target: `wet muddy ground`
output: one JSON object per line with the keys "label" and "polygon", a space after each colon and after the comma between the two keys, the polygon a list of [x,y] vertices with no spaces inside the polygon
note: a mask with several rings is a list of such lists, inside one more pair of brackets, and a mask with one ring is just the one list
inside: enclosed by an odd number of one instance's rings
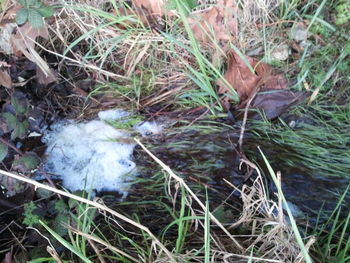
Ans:
{"label": "wet muddy ground", "polygon": [[[203,113],[199,112],[190,116],[185,114],[171,115],[161,118],[161,122],[172,123],[162,134],[144,140],[146,144],[154,154],[168,165],[179,175],[184,178],[193,187],[199,186],[198,191],[205,185],[209,190],[212,204],[219,203],[228,196],[232,198],[227,202],[239,209],[240,197],[238,192],[224,182],[224,178],[239,188],[244,184],[250,184],[256,176],[254,173],[247,177],[247,169],[244,165],[240,167],[240,155],[237,146],[240,131],[236,123],[227,115],[213,121],[203,119],[195,123],[194,128],[184,126],[180,121],[187,121],[187,125],[198,118]],[[69,81],[45,87],[35,80],[35,65],[28,61],[14,61],[11,70],[11,76],[15,81],[20,78],[31,79],[24,85],[12,90],[1,90],[1,97],[2,113],[13,111],[11,101],[13,97],[23,98],[28,104],[28,112],[25,116],[30,122],[26,135],[36,132],[39,136],[17,138],[12,140],[9,132],[3,130],[1,136],[11,144],[8,156],[1,164],[1,169],[11,170],[13,161],[21,155],[28,152],[36,154],[42,161],[44,157],[45,146],[41,141],[42,130],[48,128],[58,120],[69,119],[89,120],[97,117],[97,109],[113,107],[114,102],[101,97],[87,101],[85,96],[91,89],[93,82],[90,78],[73,67],[66,78],[76,78],[75,83],[88,79],[84,85],[71,85]],[[286,146],[274,144],[270,141],[263,142],[255,140],[253,135],[247,133],[245,137],[244,148],[247,157],[256,161],[266,177],[271,198],[274,198],[275,187],[268,173],[257,149],[259,145],[275,169],[282,172],[282,187],[287,200],[296,206],[302,213],[297,216],[298,220],[315,222],[321,206],[325,211],[332,211],[337,204],[339,195],[343,193],[347,187],[348,179],[333,177],[327,177],[320,173],[301,166],[290,166],[284,161],[290,159]],[[13,231],[18,231],[19,236],[25,237],[27,245],[42,245],[47,242],[32,231],[28,236],[27,231],[17,220],[23,213],[23,204],[32,200],[37,200],[41,207],[40,211],[44,216],[53,218],[55,214],[52,209],[52,203],[57,197],[52,197],[39,201],[41,197],[31,187],[25,186],[23,191],[19,191],[11,197],[7,197],[6,188],[0,196],[0,238],[2,244],[0,249],[4,249],[14,245],[13,236]],[[140,174],[141,179],[152,175],[160,170],[138,147],[134,154],[135,161],[141,167]],[[137,198],[148,200],[141,193],[143,184],[136,184],[126,201]],[[115,203],[121,196],[109,194],[110,202]],[[28,176],[34,175],[30,170],[17,170]],[[157,112],[157,109],[148,109],[148,112]],[[344,216],[350,211],[343,210]],[[158,231],[150,225],[151,230]],[[298,159],[293,161],[298,164]]]}

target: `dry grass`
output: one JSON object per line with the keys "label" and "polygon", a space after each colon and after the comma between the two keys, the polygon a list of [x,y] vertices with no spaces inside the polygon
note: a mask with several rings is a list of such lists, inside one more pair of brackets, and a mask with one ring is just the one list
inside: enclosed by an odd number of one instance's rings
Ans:
{"label": "dry grass", "polygon": [[[181,96],[197,88],[189,76],[188,71],[188,65],[198,70],[198,66],[195,56],[186,48],[191,46],[177,13],[171,17],[164,17],[163,21],[150,26],[143,24],[137,16],[124,14],[115,9],[111,1],[96,1],[81,0],[77,1],[62,1],[63,8],[58,8],[54,19],[49,19],[47,24],[50,34],[49,42],[39,40],[38,50],[42,50],[56,55],[60,61],[59,68],[74,65],[80,67],[92,78],[99,83],[115,83],[118,87],[102,89],[98,91],[111,91],[134,104],[137,110],[159,104],[169,106]],[[274,10],[278,8],[280,0],[260,0],[256,1],[248,0],[238,1],[237,20],[239,31],[235,39],[230,43],[225,44],[233,45],[245,53],[255,53],[262,55],[264,50],[269,48],[279,42],[281,32],[276,22],[277,18],[272,15]],[[226,60],[225,52],[222,43],[212,43],[201,45],[201,52],[220,72]],[[197,6],[197,14],[206,10],[219,1],[199,1],[202,5]],[[160,32],[166,30],[170,35],[183,46],[178,45]],[[118,8],[123,6],[124,1],[114,1]],[[51,5],[56,3],[52,0]]]}

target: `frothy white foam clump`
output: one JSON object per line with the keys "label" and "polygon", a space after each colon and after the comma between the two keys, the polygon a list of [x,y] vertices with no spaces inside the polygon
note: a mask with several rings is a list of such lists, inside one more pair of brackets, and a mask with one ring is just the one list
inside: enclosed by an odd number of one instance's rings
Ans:
{"label": "frothy white foam clump", "polygon": [[[53,126],[51,131],[46,131],[43,141],[47,144],[45,170],[50,173],[57,175],[62,179],[63,186],[71,191],[95,189],[97,191],[117,191],[125,196],[132,182],[136,175],[136,165],[132,160],[132,155],[135,145],[134,143],[125,143],[125,138],[130,136],[127,132],[116,129],[101,120],[95,120],[85,123],[58,123]],[[156,123],[143,122],[142,124],[136,126],[135,130],[140,130],[141,134],[157,133],[161,131],[160,126]],[[116,120],[129,115],[129,113],[120,110],[110,111],[99,112],[100,119],[107,120]]]}

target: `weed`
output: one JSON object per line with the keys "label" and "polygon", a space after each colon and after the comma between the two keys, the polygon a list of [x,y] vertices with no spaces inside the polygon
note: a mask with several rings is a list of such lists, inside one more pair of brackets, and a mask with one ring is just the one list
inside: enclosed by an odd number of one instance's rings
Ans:
{"label": "weed", "polygon": [[350,20],[350,1],[348,0],[339,0],[335,8],[336,12],[336,18],[335,23],[338,25],[342,25],[348,23]]}
{"label": "weed", "polygon": [[19,2],[22,6],[22,8],[17,12],[16,17],[16,22],[18,25],[22,25],[28,21],[34,28],[40,28],[44,26],[43,19],[49,17],[53,16],[54,12],[54,10],[53,6],[50,6],[44,5],[44,3],[39,0],[19,0]]}
{"label": "weed", "polygon": [[[340,198],[337,205],[334,209],[332,213],[328,215],[328,219],[326,222],[322,223],[319,222],[310,234],[315,236],[317,241],[314,245],[313,250],[315,251],[317,259],[321,262],[330,263],[335,262],[344,263],[349,261],[350,243],[349,229],[350,227],[350,214],[347,207],[345,198],[349,194],[350,184]],[[343,219],[341,219],[340,215],[345,212],[348,215]],[[322,214],[324,212],[322,210],[318,213]],[[319,217],[323,217],[320,214]]]}
{"label": "weed", "polygon": [[37,207],[34,202],[29,202],[24,205],[24,216],[23,223],[24,225],[32,227],[34,225],[40,224],[39,223],[40,219],[39,215],[36,214],[35,211],[37,208]]}

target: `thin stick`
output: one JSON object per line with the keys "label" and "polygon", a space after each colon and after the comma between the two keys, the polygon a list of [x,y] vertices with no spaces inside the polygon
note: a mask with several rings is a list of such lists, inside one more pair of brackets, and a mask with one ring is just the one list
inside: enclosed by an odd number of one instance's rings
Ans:
{"label": "thin stick", "polygon": [[20,155],[22,156],[23,154],[23,152],[15,147],[14,145],[5,139],[1,137],[0,138],[0,142],[1,142],[11,148]]}
{"label": "thin stick", "polygon": [[258,90],[256,90],[252,95],[247,104],[245,107],[243,122],[242,123],[240,135],[238,143],[240,153],[244,152],[243,151],[243,142],[244,134],[246,126],[247,119],[248,113],[249,108],[251,103],[255,97],[257,93]]}
{"label": "thin stick", "polygon": [[[169,166],[166,165],[159,159],[154,155],[136,138],[135,139],[135,140],[142,148],[147,154],[151,156],[151,158],[157,162],[168,174],[182,185],[190,194],[196,201],[203,210],[203,211],[207,211],[206,207],[193,192],[187,185],[182,178],[178,176],[171,170]],[[244,249],[238,242],[231,234],[216,218],[209,210],[208,212],[211,220],[220,227],[227,236],[233,241],[237,248],[238,248],[242,251],[244,251]]]}
{"label": "thin stick", "polygon": [[92,240],[90,239],[88,239],[88,241],[91,246],[95,252],[98,257],[100,262],[102,263],[106,263],[106,262],[102,256],[99,250]]}
{"label": "thin stick", "polygon": [[41,188],[67,197],[78,201],[92,206],[99,209],[103,210],[124,221],[142,230],[148,234],[165,254],[169,257],[170,262],[178,262],[174,258],[170,251],[160,242],[148,228],[140,224],[121,214],[111,209],[106,206],[95,201],[92,201],[73,194],[62,191],[63,190],[56,189],[50,186],[45,185],[31,179],[24,177],[11,173],[5,171],[0,169],[0,174],[9,177],[13,178],[17,180],[31,184],[38,188]]}

